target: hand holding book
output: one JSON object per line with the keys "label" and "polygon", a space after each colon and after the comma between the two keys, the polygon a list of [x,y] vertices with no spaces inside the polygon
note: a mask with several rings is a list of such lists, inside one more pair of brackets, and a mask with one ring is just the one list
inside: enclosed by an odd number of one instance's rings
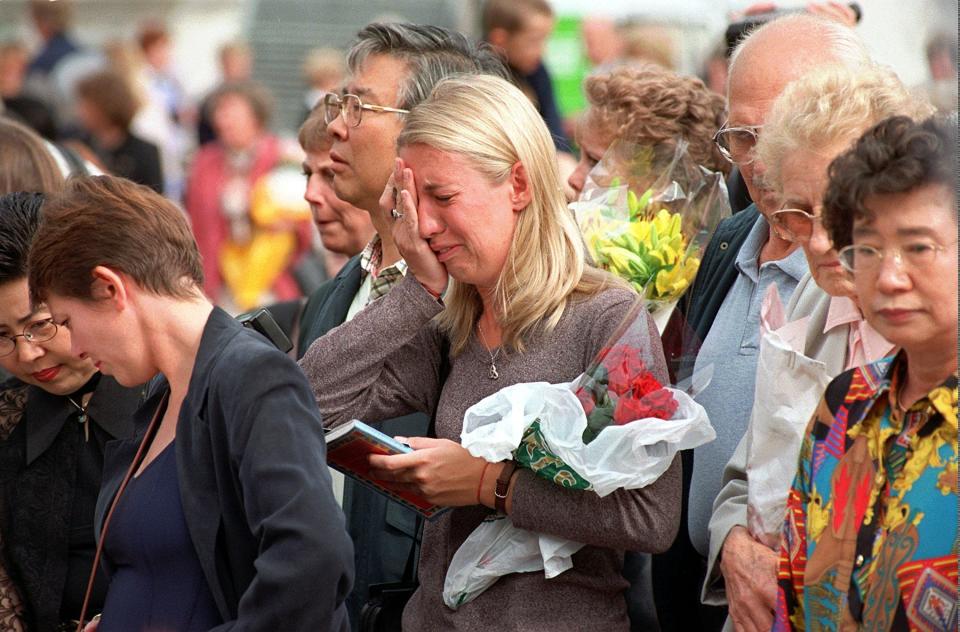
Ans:
{"label": "hand holding book", "polygon": [[410,484],[394,475],[392,480],[375,476],[371,470],[371,459],[393,458],[397,456],[411,455],[414,451],[410,446],[396,440],[358,420],[354,420],[327,433],[326,437],[328,465],[430,519],[442,512],[445,508],[420,494]]}
{"label": "hand holding book", "polygon": [[478,482],[482,482],[479,495],[482,503],[492,508],[494,504],[494,491],[497,477],[503,464],[491,464],[484,470],[487,460],[473,456],[458,443],[449,440],[418,437],[405,438],[395,437],[399,441],[407,444],[414,450],[403,454],[389,455],[372,454],[369,458],[371,476],[382,481],[389,482],[397,488],[418,495],[435,504],[448,507],[476,505],[478,493]]}

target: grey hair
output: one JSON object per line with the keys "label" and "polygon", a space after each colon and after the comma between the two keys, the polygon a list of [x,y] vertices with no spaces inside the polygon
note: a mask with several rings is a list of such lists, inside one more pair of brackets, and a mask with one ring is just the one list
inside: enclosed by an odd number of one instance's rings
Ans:
{"label": "grey hair", "polygon": [[409,71],[400,84],[398,107],[409,110],[426,99],[436,84],[444,78],[458,74],[482,74],[495,76],[509,80],[509,74],[504,64],[489,45],[475,43],[461,33],[437,26],[405,23],[381,23],[370,23],[359,31],[356,41],[348,53],[347,64],[351,73],[356,73],[370,56],[384,54],[406,62]]}
{"label": "grey hair", "polygon": [[729,92],[729,79],[733,74],[741,53],[765,30],[786,27],[796,35],[817,43],[819,49],[831,57],[834,63],[853,69],[872,64],[868,49],[859,36],[850,28],[836,21],[807,13],[791,13],[763,24],[754,29],[736,45],[731,54],[728,67],[728,94]]}

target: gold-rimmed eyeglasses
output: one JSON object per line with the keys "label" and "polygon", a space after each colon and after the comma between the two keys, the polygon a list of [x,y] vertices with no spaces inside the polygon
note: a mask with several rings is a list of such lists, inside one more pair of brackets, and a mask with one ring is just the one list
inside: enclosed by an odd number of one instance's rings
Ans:
{"label": "gold-rimmed eyeglasses", "polygon": [[755,148],[762,125],[754,126],[729,126],[726,122],[716,133],[713,138],[721,154],[730,162],[739,165],[746,165],[752,163],[755,159]]}
{"label": "gold-rimmed eyeglasses", "polygon": [[338,95],[334,93],[327,93],[323,100],[324,122],[329,126],[339,114],[348,127],[358,127],[362,120],[363,111],[396,113],[397,114],[408,114],[409,110],[363,103],[359,96],[351,94]]}
{"label": "gold-rimmed eyeglasses", "polygon": [[853,273],[868,273],[875,272],[881,265],[883,260],[889,256],[900,265],[908,267],[914,270],[923,270],[933,264],[939,254],[958,242],[955,240],[946,245],[941,245],[931,241],[918,241],[891,248],[877,248],[869,245],[861,244],[849,245],[839,250],[839,261],[844,268]]}
{"label": "gold-rimmed eyeglasses", "polygon": [[811,240],[815,223],[822,223],[822,216],[813,214],[801,209],[784,207],[772,214],[772,222],[779,228],[781,233],[789,240],[800,243],[805,243]]}
{"label": "gold-rimmed eyeglasses", "polygon": [[47,318],[30,323],[24,328],[22,333],[11,336],[4,335],[0,335],[0,357],[8,355],[15,351],[17,343],[17,338],[22,338],[26,341],[34,344],[44,342],[49,340],[56,336],[58,329],[57,325],[51,318]]}

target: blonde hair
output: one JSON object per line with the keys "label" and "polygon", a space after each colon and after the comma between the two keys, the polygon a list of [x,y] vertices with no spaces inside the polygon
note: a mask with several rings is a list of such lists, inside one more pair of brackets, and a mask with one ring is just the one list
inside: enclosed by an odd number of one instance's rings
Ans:
{"label": "blonde hair", "polygon": [[[473,167],[495,184],[504,183],[518,161],[524,167],[530,188],[531,202],[520,214],[508,255],[494,290],[495,316],[502,329],[502,342],[509,349],[523,352],[525,339],[536,331],[550,331],[556,326],[572,293],[579,292],[594,294],[611,285],[620,285],[609,275],[585,263],[585,250],[576,222],[567,208],[561,184],[553,141],[541,117],[521,91],[507,81],[494,76],[452,77],[439,82],[426,100],[413,109],[398,140],[398,148],[420,143],[465,157]],[[457,354],[465,347],[482,312],[482,300],[476,287],[453,279],[445,297],[446,309],[438,318],[439,325],[450,339],[452,351]]]}
{"label": "blonde hair", "polygon": [[854,69],[839,65],[814,70],[788,85],[775,102],[758,143],[757,153],[766,168],[764,179],[775,191],[782,191],[781,167],[785,157],[800,149],[814,151],[825,149],[836,143],[846,141],[852,144],[866,129],[884,119],[898,114],[920,120],[933,112],[931,106],[910,93],[892,70],[879,66]]}
{"label": "blonde hair", "polygon": [[344,53],[336,49],[330,48],[317,48],[309,51],[303,62],[302,71],[304,78],[312,85],[328,87],[332,84],[340,84],[346,72],[346,62]]}

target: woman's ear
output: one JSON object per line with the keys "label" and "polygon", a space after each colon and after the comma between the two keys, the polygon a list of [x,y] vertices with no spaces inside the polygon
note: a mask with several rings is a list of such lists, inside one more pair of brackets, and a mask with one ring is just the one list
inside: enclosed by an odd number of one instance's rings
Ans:
{"label": "woman's ear", "polygon": [[124,276],[117,272],[105,266],[96,266],[91,273],[93,280],[91,284],[91,298],[96,301],[103,301],[109,304],[118,311],[122,311],[126,307],[128,300],[127,289]]}
{"label": "woman's ear", "polygon": [[528,175],[526,169],[520,161],[513,165],[509,178],[511,189],[511,202],[514,211],[518,212],[523,210],[532,202],[532,194]]}

